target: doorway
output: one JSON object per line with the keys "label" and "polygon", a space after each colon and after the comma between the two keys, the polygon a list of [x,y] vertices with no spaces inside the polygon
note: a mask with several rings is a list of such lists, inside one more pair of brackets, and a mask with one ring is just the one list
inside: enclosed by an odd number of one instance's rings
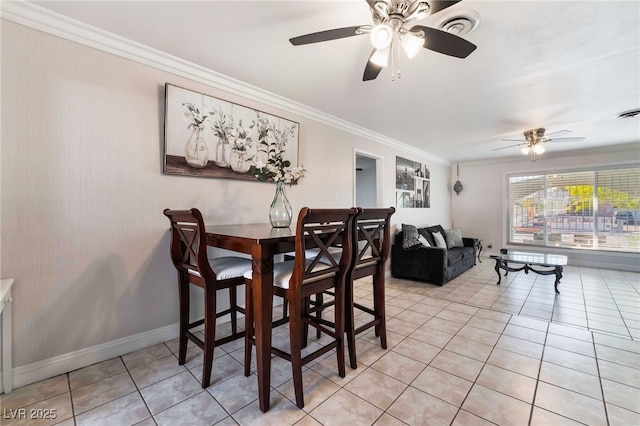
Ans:
{"label": "doorway", "polygon": [[355,176],[354,181],[354,205],[359,207],[368,208],[373,208],[381,206],[382,196],[381,192],[382,158],[378,156],[360,151],[355,151],[354,162],[354,172]]}

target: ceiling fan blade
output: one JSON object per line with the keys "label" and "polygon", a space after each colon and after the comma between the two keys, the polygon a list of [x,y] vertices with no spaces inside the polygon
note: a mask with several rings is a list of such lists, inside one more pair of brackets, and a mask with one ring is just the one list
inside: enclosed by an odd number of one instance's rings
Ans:
{"label": "ceiling fan blade", "polygon": [[376,49],[374,49],[371,54],[365,68],[363,76],[363,81],[368,81],[377,78],[383,67],[374,63],[370,60],[374,53],[375,53]]}
{"label": "ceiling fan blade", "polygon": [[496,151],[500,150],[514,147],[519,146],[525,145],[529,144],[527,142],[523,142],[523,143],[516,144],[502,147],[494,149],[491,151]]}
{"label": "ceiling fan blade", "polygon": [[425,35],[425,41],[423,47],[443,54],[460,58],[465,58],[473,52],[477,47],[477,46],[460,37],[448,32],[433,28],[417,25],[412,28],[411,31],[423,31]]}
{"label": "ceiling fan blade", "polygon": [[356,31],[363,26],[353,26],[351,27],[339,28],[335,29],[312,33],[296,37],[290,39],[291,44],[295,46],[308,44],[327,41],[349,37],[363,34],[365,33]]}
{"label": "ceiling fan blade", "polygon": [[548,142],[577,142],[582,141],[586,138],[584,137],[567,137],[563,138],[550,138],[549,137]]}
{"label": "ceiling fan blade", "polygon": [[555,131],[544,135],[550,138],[552,134],[558,136],[562,134],[571,133],[571,131],[569,130],[558,130],[560,131]]}
{"label": "ceiling fan blade", "polygon": [[526,140],[520,139],[502,139],[502,141],[506,141],[521,142],[526,142]]}
{"label": "ceiling fan blade", "polygon": [[434,14],[455,4],[462,0],[433,0],[429,2],[430,7],[429,12],[430,15]]}

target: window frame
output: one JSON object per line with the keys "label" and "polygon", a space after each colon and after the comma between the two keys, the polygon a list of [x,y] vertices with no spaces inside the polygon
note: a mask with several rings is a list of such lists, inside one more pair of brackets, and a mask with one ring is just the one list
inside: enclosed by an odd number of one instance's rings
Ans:
{"label": "window frame", "polygon": [[[507,245],[574,250],[599,250],[616,253],[640,253],[639,235],[640,227],[640,163],[614,165],[556,170],[541,170],[506,174],[505,183],[505,209],[506,241]],[[558,205],[562,204],[562,199],[549,197],[550,192],[557,192],[563,187],[565,202],[571,192],[568,188],[591,187],[592,195],[591,200],[580,205],[571,212],[568,210],[571,204],[564,204],[562,208],[566,216],[574,214],[574,221],[586,222],[586,229],[574,230],[573,243],[568,243],[564,237],[572,234],[567,230],[554,232],[553,226],[562,214],[558,214]],[[621,226],[617,218],[618,212],[614,206],[619,200],[608,198],[606,203],[600,199],[600,188],[604,192],[626,196],[627,207],[635,217],[635,222],[632,226],[626,223]],[[613,180],[606,172],[621,170],[629,173],[619,172],[620,182],[624,178],[632,184],[629,190],[603,185],[603,180]],[[622,230],[628,246],[606,242],[606,236]],[[557,178],[568,177],[567,183],[580,182],[583,177],[578,174],[591,175],[591,184],[576,183],[563,186],[557,184]],[[523,185],[518,189],[515,185],[514,179],[521,181],[542,179],[541,190],[539,182],[532,182],[530,189]],[[578,214],[578,209],[583,212],[588,209],[590,215]],[[522,236],[528,232],[532,232],[530,239]],[[519,195],[518,190],[522,195],[530,191],[527,196]],[[582,198],[573,195],[574,200]],[[527,226],[531,226],[531,231],[526,230]],[[553,208],[552,204],[556,204],[555,213]],[[540,215],[539,206],[543,207]],[[600,200],[603,206],[599,209]],[[524,210],[529,210],[525,215]],[[529,200],[524,199],[530,196]]]}

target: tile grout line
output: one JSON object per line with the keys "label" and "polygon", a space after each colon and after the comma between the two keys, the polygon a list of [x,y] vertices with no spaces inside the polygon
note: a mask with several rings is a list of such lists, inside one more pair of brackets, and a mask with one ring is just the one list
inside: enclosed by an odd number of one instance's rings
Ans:
{"label": "tile grout line", "polygon": [[71,408],[71,415],[72,415],[71,419],[73,420],[75,426],[77,423],[74,404],[73,402],[73,398],[70,380],[70,376],[68,371],[65,375],[67,379],[67,383],[69,390],[69,397]]}
{"label": "tile grout line", "polygon": [[602,381],[602,377],[600,371],[600,366],[596,344],[593,332],[591,332],[593,349],[594,349],[594,353],[596,361],[596,367],[598,374],[598,381],[600,385],[600,391],[602,395],[602,402],[607,423],[607,426],[610,426],[609,414],[608,412],[607,403],[605,398],[604,389]]}
{"label": "tile grout line", "polygon": [[[152,412],[141,392],[140,388],[134,379],[129,368],[125,362],[122,356],[119,357],[125,368],[125,370],[129,376],[135,387],[136,391],[146,408],[149,414],[152,421],[153,421],[156,426],[158,422],[156,422]],[[173,356],[173,353],[165,342],[161,343],[167,348]]]}
{"label": "tile grout line", "polygon": [[[540,381],[540,376],[544,360],[544,356],[547,345],[547,341],[549,332],[549,322],[545,332],[545,338],[543,344],[542,351],[539,364],[538,369],[531,406],[528,426],[529,424],[530,426],[533,418],[533,411],[534,411],[538,388]],[[558,412],[554,414],[559,414]]]}

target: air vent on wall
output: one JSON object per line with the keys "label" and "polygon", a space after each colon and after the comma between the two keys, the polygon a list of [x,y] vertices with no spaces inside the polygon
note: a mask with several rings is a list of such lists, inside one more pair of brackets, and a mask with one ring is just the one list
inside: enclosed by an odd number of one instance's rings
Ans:
{"label": "air vent on wall", "polygon": [[634,109],[619,114],[618,117],[619,118],[631,118],[640,115],[640,109]]}

